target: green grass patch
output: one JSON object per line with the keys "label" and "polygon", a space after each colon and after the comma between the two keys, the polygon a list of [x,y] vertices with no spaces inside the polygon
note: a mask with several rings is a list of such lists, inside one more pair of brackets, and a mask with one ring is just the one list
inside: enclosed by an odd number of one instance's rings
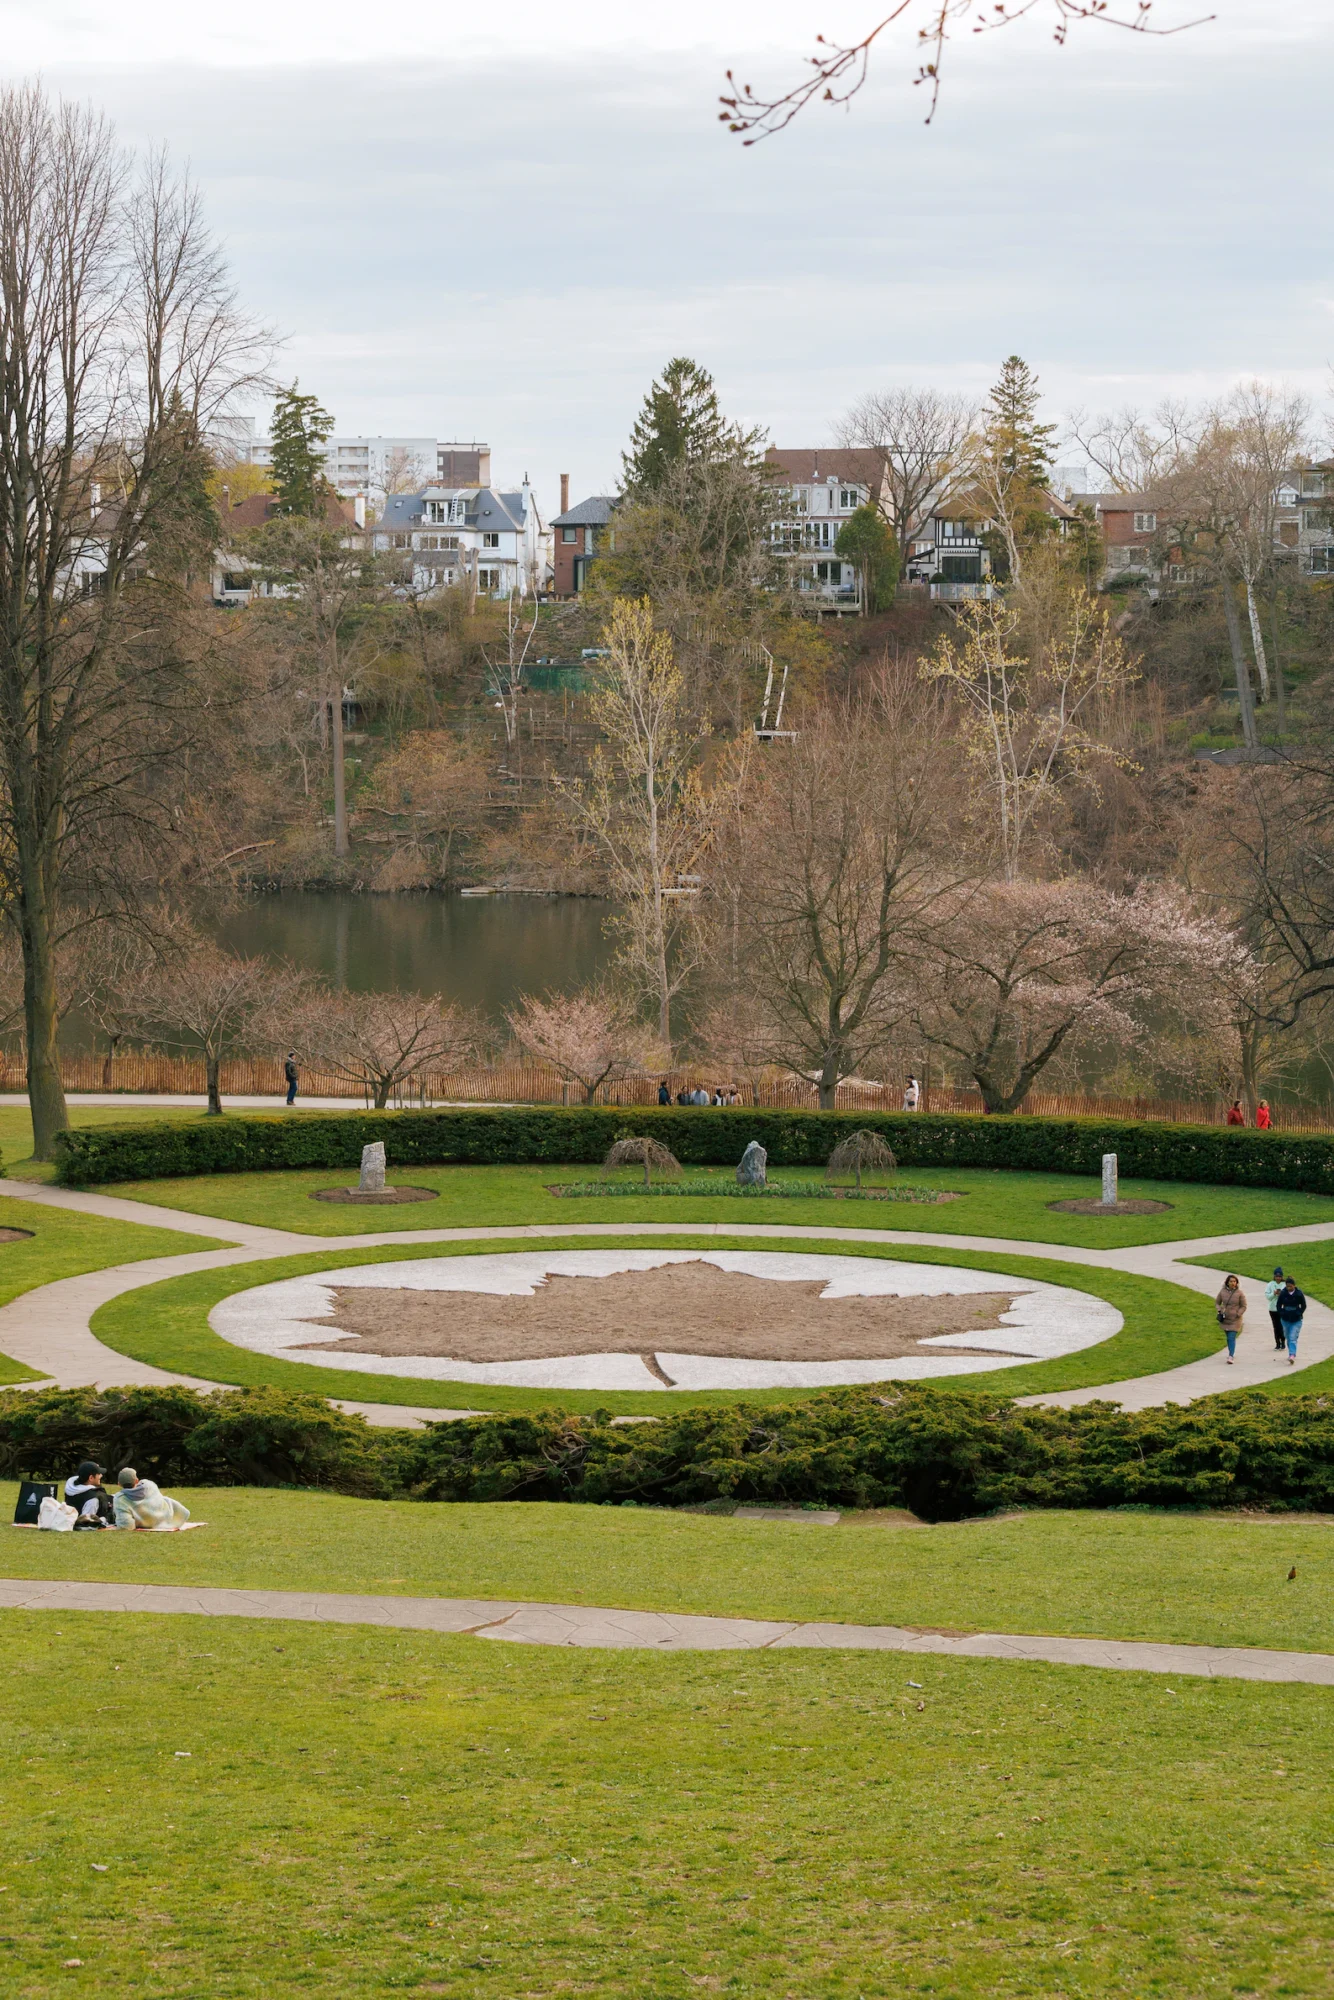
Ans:
{"label": "green grass patch", "polygon": [[[419,1596],[514,1598],[723,1616],[907,1625],[1319,1651],[1334,1651],[1334,1521],[1308,1516],[1256,1516],[1138,1511],[1040,1511],[929,1526],[904,1513],[847,1513],[837,1528],[680,1511],[534,1503],[459,1504],[352,1499],[323,1492],[171,1487],[209,1527],[186,1536],[54,1535],[0,1528],[0,1572],[17,1577]],[[0,1509],[10,1519],[18,1487],[0,1482]]]}
{"label": "green grass patch", "polygon": [[[1334,1199],[1292,1191],[1123,1179],[1121,1195],[1170,1202],[1169,1211],[1147,1217],[1092,1217],[1051,1212],[1048,1203],[1100,1194],[1100,1184],[1089,1177],[990,1169],[912,1167],[913,1186],[962,1193],[966,1199],[925,1207],[894,1203],[840,1203],[835,1211],[825,1199],[783,1201],[783,1222],[859,1227],[988,1236],[1083,1247],[1116,1247],[1334,1220]],[[568,1177],[569,1170],[542,1164],[521,1167],[415,1166],[390,1169],[390,1179],[435,1189],[439,1202],[395,1208],[334,1206],[309,1199],[316,1190],[356,1183],[354,1174],[336,1169],[243,1173],[115,1184],[115,1194],[195,1213],[311,1233],[337,1235],[466,1226],[661,1219],[661,1205],[650,1195],[636,1217],[634,1193],[643,1196],[642,1171],[627,1169],[622,1182],[632,1193],[612,1198],[552,1196],[547,1185]],[[756,1201],[735,1193],[734,1166],[699,1172],[730,1192],[732,1209],[722,1195],[682,1198],[673,1205],[672,1221],[756,1222]],[[777,1187],[809,1179],[809,1169],[778,1169],[771,1177]]]}
{"label": "green grass patch", "polygon": [[[0,1195],[0,1226],[33,1230],[31,1240],[0,1243],[0,1306],[29,1290],[61,1279],[110,1266],[194,1250],[225,1247],[218,1241],[154,1227],[122,1223]],[[36,1371],[0,1353],[0,1386],[41,1379]]]}
{"label": "green grass patch", "polygon": [[[207,1314],[222,1297],[279,1279],[358,1264],[422,1257],[485,1254],[534,1249],[532,1239],[423,1245],[387,1245],[295,1255],[163,1281],[111,1300],[93,1315],[93,1330],[107,1345],[144,1363],[238,1386],[270,1384],[354,1400],[450,1409],[516,1410],[552,1408],[661,1416],[681,1404],[788,1403],[803,1399],[790,1388],[754,1391],[559,1391],[400,1377],[294,1362],[250,1352],[222,1340],[207,1324]],[[889,1253],[897,1260],[963,1266],[1071,1286],[1107,1299],[1122,1312],[1126,1324],[1118,1335],[1080,1353],[971,1376],[943,1378],[941,1386],[1001,1395],[1019,1395],[1119,1381],[1200,1358],[1217,1348],[1217,1327],[1210,1303],[1169,1282],[1033,1257],[895,1244]],[[670,1248],[792,1250],[804,1247],[822,1254],[885,1256],[881,1245],[823,1241],[692,1239],[687,1230]],[[616,1248],[667,1248],[668,1238],[618,1239]],[[572,1238],[558,1247],[608,1247],[605,1239]]]}
{"label": "green grass patch", "polygon": [[1334,1929],[1328,1790],[1334,1740],[1332,1691],[985,1662],[822,1654],[671,1655],[550,1650],[412,1633],[187,1618],[12,1612],[2,1693],[12,1854],[3,1879],[6,1987],[24,2000],[103,1990],[191,2000],[430,1993],[456,2000],[678,2000],[694,1991],[841,2000],[874,1995],[1009,1996],[1327,1994]]}
{"label": "green grass patch", "polygon": [[[54,1163],[32,1160],[32,1126],[28,1105],[24,1103],[0,1105],[0,1162],[7,1177],[44,1183],[52,1182],[55,1172]],[[71,1126],[77,1128],[140,1123],[149,1112],[141,1100],[127,1095],[121,1104],[103,1105],[70,1104],[69,1111]],[[204,1114],[193,1107],[152,1107],[151,1116],[175,1122],[199,1120]]]}

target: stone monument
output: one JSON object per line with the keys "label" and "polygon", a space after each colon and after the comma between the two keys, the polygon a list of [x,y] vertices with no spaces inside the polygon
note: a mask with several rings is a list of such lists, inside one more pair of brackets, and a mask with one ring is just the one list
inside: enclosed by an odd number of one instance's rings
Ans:
{"label": "stone monument", "polygon": [[1102,1206],[1115,1207],[1118,1201],[1118,1156],[1114,1153],[1105,1153],[1102,1159]]}
{"label": "stone monument", "polygon": [[767,1151],[756,1141],[750,1141],[736,1170],[736,1179],[739,1185],[764,1187],[767,1183]]}
{"label": "stone monument", "polygon": [[363,1146],[358,1191],[362,1193],[379,1193],[384,1191],[386,1166],[385,1157],[385,1147],[382,1141]]}

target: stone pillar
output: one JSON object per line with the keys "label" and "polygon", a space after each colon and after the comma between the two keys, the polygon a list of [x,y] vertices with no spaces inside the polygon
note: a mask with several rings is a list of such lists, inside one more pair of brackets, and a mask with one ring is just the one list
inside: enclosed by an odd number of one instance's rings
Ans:
{"label": "stone pillar", "polygon": [[1118,1199],[1118,1156],[1114,1153],[1103,1154],[1102,1165],[1102,1205],[1107,1206],[1116,1206]]}
{"label": "stone pillar", "polygon": [[359,1192],[382,1192],[385,1187],[385,1149],[383,1141],[363,1146],[359,1185]]}

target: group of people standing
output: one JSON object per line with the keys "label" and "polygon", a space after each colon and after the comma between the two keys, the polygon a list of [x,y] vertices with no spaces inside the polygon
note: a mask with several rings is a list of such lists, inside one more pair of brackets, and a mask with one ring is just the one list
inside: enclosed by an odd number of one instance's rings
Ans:
{"label": "group of people standing", "polygon": [[[1259,1131],[1272,1129],[1273,1122],[1271,1109],[1267,1100],[1261,1099],[1257,1104],[1255,1120],[1255,1126]],[[1247,1122],[1246,1116],[1241,1100],[1237,1099],[1232,1102],[1226,1117],[1226,1124],[1230,1127],[1245,1126]]]}
{"label": "group of people standing", "polygon": [[[1276,1267],[1265,1289],[1266,1304],[1273,1330],[1275,1353],[1287,1352],[1290,1367],[1295,1365],[1298,1341],[1307,1307],[1306,1297],[1291,1275],[1285,1275],[1281,1267]],[[1226,1337],[1228,1366],[1234,1364],[1237,1345],[1248,1303],[1237,1274],[1228,1274],[1216,1298],[1217,1317]]]}
{"label": "group of people standing", "polygon": [[[678,1093],[675,1102],[680,1106],[714,1106],[718,1107],[739,1106],[742,1102],[740,1092],[733,1086],[715,1086],[712,1092],[705,1086],[699,1085],[692,1089],[684,1088]],[[658,1092],[658,1102],[660,1106],[668,1106],[673,1102],[669,1085],[665,1081],[660,1084]]]}

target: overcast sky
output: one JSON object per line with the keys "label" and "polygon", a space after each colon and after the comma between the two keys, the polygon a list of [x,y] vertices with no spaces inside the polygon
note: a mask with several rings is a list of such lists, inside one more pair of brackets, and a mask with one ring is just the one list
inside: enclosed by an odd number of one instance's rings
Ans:
{"label": "overcast sky", "polygon": [[[869,87],[846,113],[815,106],[787,133],[746,150],[715,121],[727,64],[758,85],[793,81],[815,33],[864,29],[881,0],[680,0],[668,11],[583,0],[577,10],[517,0],[498,13],[505,39],[449,10],[373,9],[353,0],[235,0],[206,19],[177,0],[0,0],[0,66],[105,105],[131,142],[165,141],[194,168],[248,304],[284,334],[281,369],[327,403],[342,430],[488,438],[503,482],[530,472],[549,509],[564,469],[577,496],[614,487],[626,433],[648,380],[672,353],[690,353],[714,371],[728,412],[788,445],[825,443],[846,404],[867,388],[912,380],[982,391],[1011,350],[1038,368],[1051,412],[1214,393],[1251,374],[1304,386],[1327,409],[1334,331],[1330,133],[1334,48],[1328,0],[1211,0],[1219,20],[1161,42],[1086,25],[1059,51],[1038,22],[954,45],[938,121],[927,129],[905,38],[879,51]],[[1206,10],[1182,0],[1156,0],[1164,24]]]}

